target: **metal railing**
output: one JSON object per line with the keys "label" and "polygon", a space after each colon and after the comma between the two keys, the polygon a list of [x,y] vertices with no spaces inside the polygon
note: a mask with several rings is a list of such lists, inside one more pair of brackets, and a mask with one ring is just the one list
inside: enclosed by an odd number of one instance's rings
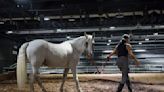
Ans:
{"label": "metal railing", "polygon": [[[104,73],[120,73],[120,72],[116,65],[109,65],[107,66],[97,66],[98,67],[94,66],[77,66],[77,72],[80,73],[95,73],[97,72],[97,67],[99,69],[98,70],[103,72]],[[131,65],[129,66],[130,70],[130,72],[135,73],[140,73],[155,72],[164,72],[164,64],[141,64],[143,65],[139,65],[137,68],[135,65]],[[39,72],[45,74],[59,74],[63,73],[63,70],[65,69],[61,68],[50,68],[45,66],[41,66],[43,67],[40,67]],[[9,71],[10,69],[15,70],[16,68],[16,63],[8,67],[3,68],[5,72],[6,71]],[[27,73],[31,73],[31,66],[28,62],[27,67]]]}
{"label": "metal railing", "polygon": [[[156,64],[158,65],[150,64],[143,64],[145,65],[141,65],[137,67],[135,65],[131,65],[129,66],[130,68],[130,72],[135,73],[142,73],[146,72],[144,73],[151,72],[159,72],[157,73],[162,72],[164,72],[164,65],[160,64],[162,65]],[[104,73],[120,73],[120,72],[116,65],[110,65],[108,66],[104,66],[106,67],[101,66],[97,66],[99,71],[102,71]],[[97,72],[97,70],[96,66],[78,66],[77,68],[77,72],[80,73],[93,73]],[[52,73],[56,74],[59,73],[63,73],[63,70],[65,69],[61,68],[54,68],[42,67],[39,69],[40,73],[45,73],[54,74]],[[28,73],[29,73],[31,72],[30,65],[27,67]]]}

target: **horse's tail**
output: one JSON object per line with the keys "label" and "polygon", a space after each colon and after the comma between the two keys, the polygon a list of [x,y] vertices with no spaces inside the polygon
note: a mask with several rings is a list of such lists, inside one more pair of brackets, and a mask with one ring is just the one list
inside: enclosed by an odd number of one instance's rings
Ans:
{"label": "horse's tail", "polygon": [[27,82],[27,77],[26,62],[26,49],[28,45],[28,43],[25,43],[20,47],[18,56],[17,57],[17,82],[18,88],[19,90],[25,87],[25,83]]}

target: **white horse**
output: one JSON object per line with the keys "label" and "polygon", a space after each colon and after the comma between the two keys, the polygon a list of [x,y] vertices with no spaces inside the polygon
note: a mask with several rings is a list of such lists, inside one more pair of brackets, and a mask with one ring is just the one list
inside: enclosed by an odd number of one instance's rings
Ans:
{"label": "white horse", "polygon": [[63,75],[63,78],[60,90],[62,92],[63,90],[64,83],[67,77],[67,74],[70,68],[73,74],[73,79],[74,79],[76,83],[76,87],[78,91],[78,92],[82,92],[82,91],[79,85],[79,81],[77,75],[76,67],[80,59],[80,55],[86,50],[87,54],[87,57],[90,58],[92,57],[92,44],[94,41],[94,36],[90,35],[87,35],[85,32],[85,36],[81,36],[72,40],[70,40],[63,42],[60,44],[55,44],[48,42],[44,40],[34,40],[23,44],[19,50],[19,52],[17,60],[17,79],[18,89],[20,89],[24,88],[25,84],[27,81],[26,62],[29,61],[32,66],[32,72],[29,77],[30,79],[30,92],[34,92],[34,81],[36,80],[38,84],[41,88],[43,92],[47,92],[46,91],[42,84],[38,75],[39,74],[38,70],[41,65],[45,65],[51,67],[58,67],[65,68]]}

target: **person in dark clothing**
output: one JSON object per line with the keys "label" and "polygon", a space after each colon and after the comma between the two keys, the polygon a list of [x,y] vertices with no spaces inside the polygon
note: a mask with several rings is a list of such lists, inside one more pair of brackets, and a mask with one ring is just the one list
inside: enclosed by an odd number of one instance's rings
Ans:
{"label": "person in dark clothing", "polygon": [[126,84],[128,88],[129,92],[132,92],[131,83],[128,75],[129,71],[129,67],[128,56],[130,55],[131,58],[134,59],[136,65],[138,66],[140,63],[136,58],[132,51],[132,48],[129,42],[129,35],[125,34],[122,36],[122,37],[121,41],[119,43],[115,48],[111,54],[109,54],[108,58],[107,56],[108,60],[112,58],[110,57],[115,54],[119,57],[118,58],[116,64],[122,73],[122,79],[118,87],[117,92],[121,92],[124,86],[124,84]]}

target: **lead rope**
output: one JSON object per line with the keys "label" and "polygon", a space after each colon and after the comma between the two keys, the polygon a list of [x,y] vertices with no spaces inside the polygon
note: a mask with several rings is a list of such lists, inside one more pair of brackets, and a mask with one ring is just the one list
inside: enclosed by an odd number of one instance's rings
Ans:
{"label": "lead rope", "polygon": [[91,64],[95,66],[97,71],[95,73],[101,74],[104,70],[105,66],[107,63],[107,61],[104,61],[106,62],[102,64],[103,66],[101,69],[101,71],[99,70],[94,60],[92,59],[94,58],[90,58],[88,59],[91,63]]}
{"label": "lead rope", "polygon": [[[88,59],[91,62],[92,65],[94,65],[96,67],[97,71],[100,74],[101,73],[96,65],[95,62],[92,57]],[[87,49],[87,46],[88,46],[88,42],[85,43],[85,45]],[[93,45],[92,45],[93,46]],[[93,47],[92,47],[93,48]],[[92,49],[93,50],[93,49]],[[86,55],[87,56],[87,55]]]}
{"label": "lead rope", "polygon": [[94,58],[90,58],[89,60],[91,63],[91,64],[95,66],[97,71],[95,72],[99,74],[101,73],[96,65],[94,60],[92,59]]}
{"label": "lead rope", "polygon": [[102,74],[100,73],[104,73],[103,72],[107,63],[107,61],[104,61],[106,62],[101,65],[103,65],[101,69],[101,71],[100,71],[96,65],[94,60],[92,59],[94,58],[90,58],[89,60],[91,63],[91,64],[95,66],[97,71],[94,73]]}
{"label": "lead rope", "polygon": [[102,63],[102,66],[101,71],[100,71],[96,65],[95,60],[94,62],[93,58],[89,58],[88,60],[90,61],[91,65],[94,65],[95,66],[97,71],[95,73],[101,74],[102,73],[103,73],[104,70],[106,65],[107,65],[107,61],[109,61],[109,59],[105,60],[105,63]]}
{"label": "lead rope", "polygon": [[107,59],[104,64],[103,62],[102,65],[101,73],[103,73],[104,70],[106,65],[107,65]]}

